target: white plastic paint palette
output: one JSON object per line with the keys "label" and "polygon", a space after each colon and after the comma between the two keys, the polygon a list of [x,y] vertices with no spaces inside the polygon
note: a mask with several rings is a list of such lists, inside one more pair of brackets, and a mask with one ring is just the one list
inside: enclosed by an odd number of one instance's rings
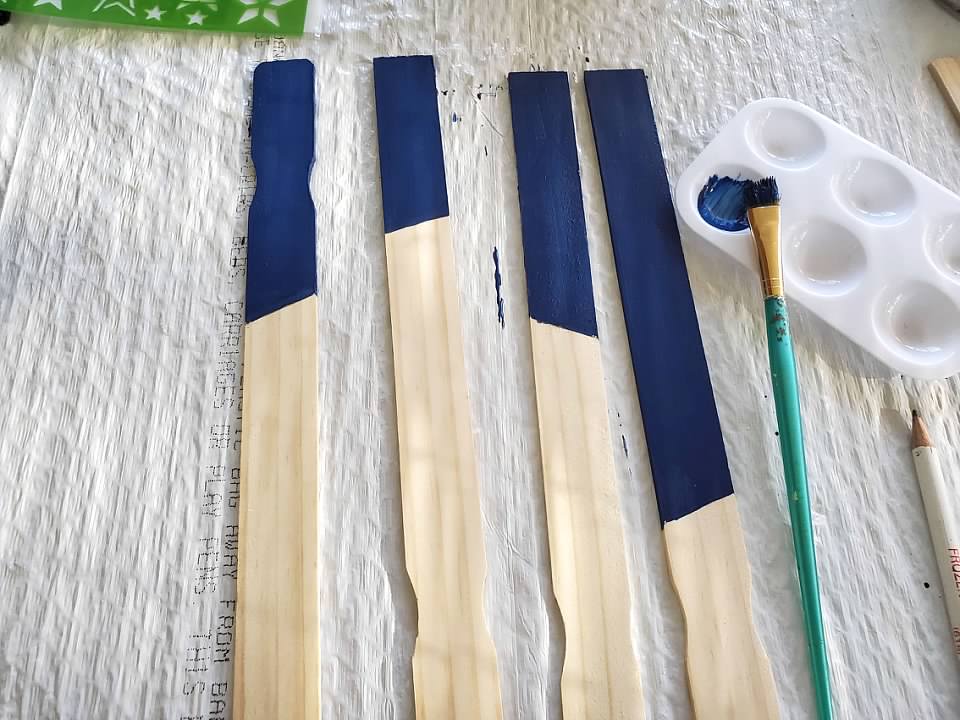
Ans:
{"label": "white plastic paint palette", "polygon": [[709,225],[698,212],[698,195],[711,175],[752,178],[775,175],[782,194],[783,261],[787,295],[896,370],[923,379],[945,378],[960,371],[960,198],[900,160],[801,103],[783,99],[764,99],[745,106],[723,129],[680,178],[676,187],[676,206],[683,221],[700,236],[747,267],[758,273],[756,250],[749,230],[727,232]]}

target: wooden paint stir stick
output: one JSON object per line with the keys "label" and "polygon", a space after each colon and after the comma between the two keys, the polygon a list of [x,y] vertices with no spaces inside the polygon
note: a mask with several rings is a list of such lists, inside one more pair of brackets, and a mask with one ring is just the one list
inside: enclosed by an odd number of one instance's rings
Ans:
{"label": "wooden paint stir stick", "polygon": [[587,71],[585,79],[631,353],[671,576],[682,607],[686,625],[687,673],[694,710],[701,720],[773,720],[779,716],[770,664],[753,626],[749,566],[715,402],[646,80],[642,70]]}
{"label": "wooden paint stir stick", "polygon": [[252,154],[257,174],[257,188],[248,219],[248,266],[244,347],[244,403],[242,425],[236,655],[234,671],[234,717],[238,720],[320,720],[318,556],[317,404],[318,400],[315,212],[308,185],[314,152],[314,67],[308,60],[261,63],[253,77]]}
{"label": "wooden paint stir stick", "polygon": [[403,520],[407,569],[417,598],[419,622],[413,665],[417,720],[498,720],[501,716],[499,682],[494,648],[483,617],[483,586],[486,568],[456,279],[451,239],[433,60],[430,56],[375,58],[374,73],[389,296],[396,382]]}
{"label": "wooden paint stir stick", "polygon": [[609,432],[609,418],[598,337],[569,86],[565,72],[510,73],[509,84],[518,179],[538,415],[553,583],[567,636],[561,687],[564,717],[577,720],[640,720],[644,713],[639,670],[631,642],[630,599],[622,521]]}

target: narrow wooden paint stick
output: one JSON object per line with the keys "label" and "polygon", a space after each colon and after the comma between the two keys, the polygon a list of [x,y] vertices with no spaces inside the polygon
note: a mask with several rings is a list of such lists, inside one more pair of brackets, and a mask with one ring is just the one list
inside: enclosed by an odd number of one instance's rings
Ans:
{"label": "narrow wooden paint stick", "polygon": [[567,76],[561,72],[510,73],[509,82],[533,351],[534,370],[553,585],[566,630],[566,652],[561,681],[563,716],[580,720],[638,719],[644,715],[639,669],[631,641],[630,597],[621,514],[609,430],[609,419],[598,338],[574,128]]}
{"label": "narrow wooden paint stick", "polygon": [[585,79],[629,341],[671,575],[683,609],[686,625],[688,680],[696,716],[705,720],[770,720],[779,716],[771,669],[753,625],[749,568],[719,421],[646,80],[641,70],[587,71]]}
{"label": "narrow wooden paint stick", "polygon": [[960,57],[943,57],[930,62],[929,68],[933,76],[958,122],[960,122]]}
{"label": "narrow wooden paint stick", "polygon": [[419,720],[499,720],[502,711],[495,651],[484,621],[483,590],[486,568],[455,269],[451,241],[433,59],[429,56],[375,58],[374,74],[389,293],[396,383],[403,521],[407,569],[417,597],[419,622],[413,665],[416,715]]}
{"label": "narrow wooden paint stick", "polygon": [[238,720],[319,720],[320,712],[318,559],[317,400],[317,335],[315,213],[308,185],[314,150],[314,68],[308,60],[261,63],[253,75],[252,154],[257,174],[257,187],[248,218],[248,266],[244,347],[244,400],[241,453],[236,657],[234,671],[234,717]]}

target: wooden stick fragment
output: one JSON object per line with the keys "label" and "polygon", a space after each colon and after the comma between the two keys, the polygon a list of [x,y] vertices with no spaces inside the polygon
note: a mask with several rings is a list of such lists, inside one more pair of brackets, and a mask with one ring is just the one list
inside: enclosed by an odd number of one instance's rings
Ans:
{"label": "wooden stick fragment", "polygon": [[430,56],[375,58],[374,65],[388,279],[396,387],[406,565],[418,602],[418,636],[413,662],[416,715],[419,720],[500,720],[501,710],[496,655],[484,621],[483,586],[486,568],[453,251],[450,233],[433,60]]}
{"label": "wooden stick fragment", "polygon": [[960,57],[944,57],[932,61],[929,66],[930,71],[958,122],[960,122]]}

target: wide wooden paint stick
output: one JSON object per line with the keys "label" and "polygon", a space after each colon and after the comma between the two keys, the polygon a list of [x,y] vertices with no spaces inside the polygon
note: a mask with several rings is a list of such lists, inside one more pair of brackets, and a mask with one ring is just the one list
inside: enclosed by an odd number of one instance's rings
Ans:
{"label": "wide wooden paint stick", "polygon": [[403,521],[407,570],[417,597],[419,621],[413,668],[417,720],[500,720],[501,710],[496,654],[484,621],[483,590],[486,567],[454,261],[451,240],[433,60],[430,56],[375,58],[374,75],[398,421]]}
{"label": "wide wooden paint stick", "polygon": [[913,457],[938,570],[940,575],[944,600],[951,629],[951,637],[955,655],[960,661],[960,520],[956,511],[956,499],[948,493],[938,455],[925,424],[919,414],[914,410],[912,434]]}
{"label": "wide wooden paint stick", "polygon": [[309,61],[297,60],[262,64],[255,70],[253,91],[252,154],[257,174],[257,188],[248,218],[248,267],[244,345],[244,400],[241,453],[236,656],[234,670],[234,719],[239,720],[320,720],[318,553],[317,404],[318,397],[315,214],[308,184],[314,151],[314,69]]}
{"label": "wide wooden paint stick", "polygon": [[561,681],[563,715],[569,720],[636,720],[644,716],[639,667],[631,643],[630,588],[627,576],[623,529],[609,431],[609,420],[595,312],[574,129],[567,77],[563,72],[510,73],[509,81],[532,341],[534,371],[553,586],[565,627],[566,651]]}
{"label": "wide wooden paint stick", "polygon": [[770,664],[753,627],[750,572],[718,417],[645,76],[641,70],[587,71],[585,80],[629,342],[671,575],[683,609],[686,625],[688,678],[695,714],[702,720],[771,720],[779,716]]}

